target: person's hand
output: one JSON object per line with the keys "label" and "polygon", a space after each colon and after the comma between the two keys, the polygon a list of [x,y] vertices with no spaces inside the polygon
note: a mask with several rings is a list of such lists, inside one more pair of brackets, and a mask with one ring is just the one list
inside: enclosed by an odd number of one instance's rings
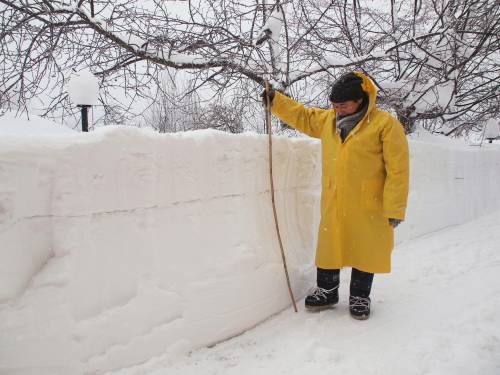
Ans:
{"label": "person's hand", "polygon": [[393,218],[389,218],[388,220],[390,225],[394,228],[395,228],[403,221],[398,219]]}
{"label": "person's hand", "polygon": [[266,108],[268,105],[267,100],[269,96],[270,103],[271,105],[274,98],[275,93],[275,89],[270,85],[269,86],[269,93],[267,93],[266,89],[263,90],[261,94],[261,98],[264,105]]}

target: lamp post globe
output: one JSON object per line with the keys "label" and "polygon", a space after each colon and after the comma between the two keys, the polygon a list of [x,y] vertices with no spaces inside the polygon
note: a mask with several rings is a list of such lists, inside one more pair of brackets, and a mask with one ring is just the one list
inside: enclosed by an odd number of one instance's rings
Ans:
{"label": "lamp post globe", "polygon": [[492,141],[500,136],[500,127],[499,120],[497,119],[492,118],[488,120],[488,121],[485,125],[484,138],[488,140],[490,144]]}
{"label": "lamp post globe", "polygon": [[92,74],[89,70],[83,70],[72,76],[68,85],[68,92],[71,102],[81,109],[82,125],[82,132],[88,132],[88,109],[93,105],[98,104],[98,99],[99,89],[98,78]]}

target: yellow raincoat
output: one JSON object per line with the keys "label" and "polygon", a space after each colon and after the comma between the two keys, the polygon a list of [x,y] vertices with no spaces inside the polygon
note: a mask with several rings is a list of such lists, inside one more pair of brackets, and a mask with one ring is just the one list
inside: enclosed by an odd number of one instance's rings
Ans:
{"label": "yellow raincoat", "polygon": [[272,113],[287,124],[312,137],[321,138],[322,152],[322,181],[321,214],[316,255],[316,266],[325,269],[336,269],[348,266],[370,273],[389,273],[391,268],[391,254],[394,242],[394,231],[387,218],[404,219],[407,202],[409,179],[409,163],[408,146],[403,127],[391,114],[376,108],[376,89],[370,79],[360,73],[355,73],[363,79],[362,89],[369,95],[369,103],[367,113],[349,134],[343,144],[336,130],[336,113],[334,109],[307,108],[284,95],[276,92],[271,107]]}

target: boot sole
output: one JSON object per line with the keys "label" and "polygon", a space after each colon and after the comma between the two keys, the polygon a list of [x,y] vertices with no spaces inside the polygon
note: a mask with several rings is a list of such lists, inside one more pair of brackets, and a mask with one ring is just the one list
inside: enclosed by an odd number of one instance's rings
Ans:
{"label": "boot sole", "polygon": [[351,313],[351,317],[357,320],[365,320],[369,319],[370,315],[363,315],[359,316],[353,315]]}
{"label": "boot sole", "polygon": [[306,310],[309,311],[313,312],[317,312],[325,310],[333,309],[336,305],[337,304],[328,304],[330,305],[316,306],[305,305]]}

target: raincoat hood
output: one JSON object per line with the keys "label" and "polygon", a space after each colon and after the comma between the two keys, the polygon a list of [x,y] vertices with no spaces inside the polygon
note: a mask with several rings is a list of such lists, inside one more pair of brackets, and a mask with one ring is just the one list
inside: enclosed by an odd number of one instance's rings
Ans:
{"label": "raincoat hood", "polygon": [[375,86],[370,78],[369,78],[365,75],[359,72],[354,72],[357,76],[361,78],[363,82],[362,83],[361,87],[364,92],[368,95],[369,104],[368,105],[368,111],[372,110],[376,105],[377,88]]}

